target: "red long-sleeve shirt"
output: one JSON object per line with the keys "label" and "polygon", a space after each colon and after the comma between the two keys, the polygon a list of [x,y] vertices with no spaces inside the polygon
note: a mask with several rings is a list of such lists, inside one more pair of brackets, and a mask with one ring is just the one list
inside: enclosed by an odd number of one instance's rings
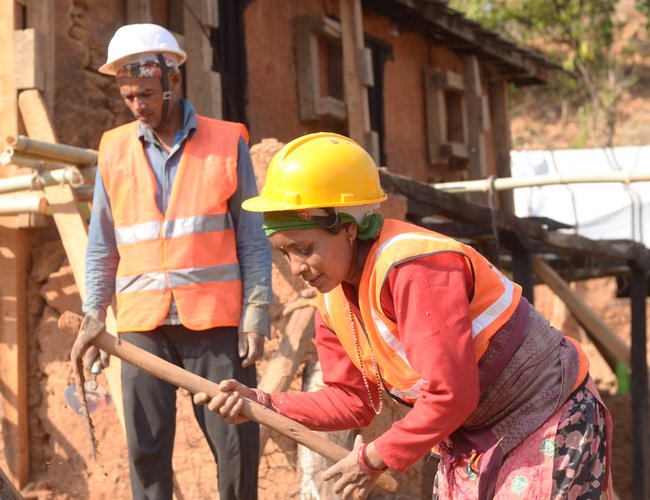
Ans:
{"label": "red long-sleeve shirt", "polygon": [[[476,408],[479,396],[477,364],[471,336],[471,320],[469,312],[469,298],[473,285],[473,278],[464,258],[456,253],[442,253],[413,260],[395,267],[390,273],[381,291],[381,302],[385,313],[396,321],[404,351],[410,364],[425,382],[418,398],[410,412],[374,441],[377,452],[389,467],[399,472],[406,470],[436,444],[457,429]],[[272,404],[278,412],[296,420],[313,429],[327,431],[363,427],[367,426],[375,416],[361,374],[347,355],[334,333],[327,328],[317,313],[316,322],[316,341],[318,354],[326,387],[316,392],[278,393],[271,395]],[[378,387],[369,380],[371,392],[376,406],[378,399]]]}

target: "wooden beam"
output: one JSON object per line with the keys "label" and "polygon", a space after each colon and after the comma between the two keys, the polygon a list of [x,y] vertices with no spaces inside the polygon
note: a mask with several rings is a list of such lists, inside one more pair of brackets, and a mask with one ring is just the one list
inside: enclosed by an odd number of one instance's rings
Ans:
{"label": "wooden beam", "polygon": [[340,0],[339,6],[341,23],[343,58],[344,86],[348,115],[348,133],[350,137],[365,147],[372,154],[372,144],[365,144],[371,130],[367,87],[363,82],[361,78],[363,64],[362,60],[365,56],[365,46],[361,0]]}
{"label": "wooden beam", "polygon": [[488,176],[487,168],[485,138],[483,131],[483,103],[480,71],[477,56],[466,56],[462,57],[464,71],[463,76],[465,84],[466,94],[466,106],[468,134],[469,162],[469,179],[482,179]]}
{"label": "wooden beam", "polygon": [[[511,171],[510,155],[511,147],[511,138],[508,100],[508,82],[503,79],[491,80],[489,86],[489,90],[490,116],[492,120],[492,137],[496,159],[497,177],[511,177]],[[514,214],[514,199],[512,190],[505,190],[498,193],[499,209],[509,214]]]}
{"label": "wooden beam", "polygon": [[18,488],[22,488],[29,480],[29,453],[27,381],[26,280],[28,251],[24,231],[0,226],[0,267],[2,274],[0,285],[0,387],[2,410],[1,410],[4,451],[10,477]]}
{"label": "wooden beam", "polygon": [[634,445],[633,444],[632,479],[633,485],[632,489],[633,499],[638,500],[647,499],[650,492],[650,485],[647,474],[648,456],[648,372],[646,352],[647,338],[646,323],[647,319],[646,306],[648,292],[646,275],[648,270],[631,261],[630,268],[631,327],[632,349],[632,360],[631,383]]}
{"label": "wooden beam", "polygon": [[[591,240],[578,235],[561,233],[546,230],[536,223],[497,211],[495,224],[499,230],[516,233],[518,237],[526,238],[530,247],[555,249],[555,251],[569,252],[615,259],[634,260],[646,268],[650,268],[650,251],[641,243],[630,241]],[[426,183],[380,169],[379,173],[382,186],[390,191],[402,194],[407,197],[410,211],[413,215],[425,217],[437,214],[455,221],[491,228],[493,223],[490,211],[485,206],[470,202],[456,195],[440,191]]]}
{"label": "wooden beam", "polygon": [[[0,268],[2,272],[0,283],[0,388],[2,411],[2,423],[4,450],[10,478],[19,488],[25,485],[29,479],[29,454],[26,373],[27,373],[25,300],[26,260],[27,252],[24,246],[24,231],[0,227]],[[12,0],[0,0],[0,45],[3,55],[0,65],[0,137],[18,134],[18,118],[17,99],[14,72],[14,32],[19,12],[22,8]]]}
{"label": "wooden beam", "polygon": [[41,88],[46,109],[51,115],[54,111],[55,97],[55,83],[56,40],[55,25],[52,21],[55,15],[54,4],[55,0],[27,0],[27,26],[37,31],[41,45],[36,49],[38,50],[37,59],[41,61],[38,71],[43,81],[43,88]]}
{"label": "wooden beam", "polygon": [[38,89],[31,89],[29,90],[23,90],[18,97],[18,105],[25,128],[29,138],[52,143],[58,142],[56,135],[51,122],[43,95]]}
{"label": "wooden beam", "polygon": [[556,295],[563,301],[576,319],[587,332],[592,340],[597,346],[606,359],[623,362],[627,367],[631,367],[631,359],[630,348],[598,317],[556,272],[538,257],[533,257],[533,268],[538,277],[551,288]]}
{"label": "wooden beam", "polygon": [[43,91],[45,87],[45,75],[42,70],[44,61],[42,59],[44,42],[41,32],[33,28],[14,31],[15,63],[14,75],[15,79],[15,85],[17,90],[30,89],[37,89]]}
{"label": "wooden beam", "polygon": [[[44,190],[56,225],[73,272],[82,301],[86,298],[85,282],[85,256],[88,239],[88,232],[86,223],[81,214],[75,191],[67,184],[44,187]],[[118,357],[111,357],[110,366],[104,370],[121,425],[124,431],[124,418],[122,400],[121,375],[121,363]],[[106,331],[113,335],[117,334],[114,310],[110,306],[107,311],[106,324]]]}
{"label": "wooden beam", "polygon": [[11,135],[16,135],[18,131],[18,115],[16,90],[14,76],[14,30],[15,2],[12,0],[0,0],[0,47],[2,47],[3,56],[0,62],[0,111],[0,139]]}

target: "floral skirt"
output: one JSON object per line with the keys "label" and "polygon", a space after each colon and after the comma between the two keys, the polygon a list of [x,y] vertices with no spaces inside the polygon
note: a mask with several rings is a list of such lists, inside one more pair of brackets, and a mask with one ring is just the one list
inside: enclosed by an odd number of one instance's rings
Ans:
{"label": "floral skirt", "polygon": [[[550,498],[554,500],[567,499],[595,500],[600,499],[606,475],[607,435],[605,408],[589,390],[581,385],[570,397],[560,410],[539,429],[506,456],[499,474],[495,494],[496,499],[527,499]],[[455,484],[448,484],[445,472],[439,469],[434,482],[433,499],[472,499],[478,497],[478,476],[470,464],[460,464],[454,472]]]}

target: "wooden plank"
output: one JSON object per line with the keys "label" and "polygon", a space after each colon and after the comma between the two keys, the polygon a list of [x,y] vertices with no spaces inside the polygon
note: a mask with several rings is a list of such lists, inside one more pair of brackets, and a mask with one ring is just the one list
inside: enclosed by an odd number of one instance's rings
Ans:
{"label": "wooden plank", "polygon": [[[25,321],[24,312],[25,300],[20,300],[19,294],[24,292],[26,270],[22,269],[26,252],[24,248],[19,249],[23,232],[0,227],[0,268],[2,272],[0,283],[0,389],[2,407],[4,455],[11,480],[21,488],[29,479],[29,455],[26,382]],[[15,136],[18,131],[18,114],[14,70],[14,30],[22,8],[12,0],[0,0],[0,46],[3,50],[3,56],[0,62],[0,131],[0,137]]]}
{"label": "wooden plank", "polygon": [[39,39],[42,43],[37,47],[38,53],[37,58],[40,62],[39,72],[42,76],[44,88],[40,89],[42,91],[46,109],[51,115],[54,111],[55,97],[55,84],[56,40],[55,25],[52,21],[55,15],[54,4],[55,0],[27,0],[26,4],[27,8],[27,26],[36,30],[39,34]]}
{"label": "wooden plank", "polygon": [[21,91],[18,97],[18,105],[23,122],[28,135],[30,138],[47,142],[54,143],[58,142],[55,132],[52,126],[42,92],[37,89],[30,89]]}
{"label": "wooden plank", "polygon": [[29,481],[29,453],[27,383],[27,342],[26,319],[26,282],[28,250],[24,231],[0,226],[0,269],[2,269],[2,280],[0,280],[0,361],[0,393],[2,397],[2,422],[4,453],[10,478],[20,489]]}
{"label": "wooden plank", "polygon": [[370,117],[367,88],[363,83],[360,76],[362,64],[361,59],[365,45],[364,36],[361,0],[340,0],[339,5],[341,26],[343,57],[343,65],[345,96],[348,113],[348,132],[349,136],[370,151],[371,145],[365,144],[367,134],[370,130]]}
{"label": "wooden plank", "polygon": [[[50,205],[51,211],[74,275],[82,301],[86,299],[85,283],[85,256],[88,239],[87,225],[81,215],[76,195],[73,189],[67,183],[62,185],[50,186],[44,189],[47,198]],[[112,357],[109,367],[104,370],[120,422],[124,431],[124,420],[122,400],[121,375],[121,363],[119,358]],[[110,306],[107,311],[106,324],[106,331],[113,335],[117,334],[114,310]]]}
{"label": "wooden plank", "polygon": [[43,50],[42,47],[44,43],[41,33],[33,28],[19,30],[14,30],[14,36],[15,64],[14,68],[15,84],[17,90],[30,89],[34,88],[43,91],[45,88],[45,75],[42,70],[44,61],[42,59]]}
{"label": "wooden plank", "polygon": [[[510,154],[511,148],[511,141],[510,122],[508,104],[508,81],[501,79],[489,81],[489,94],[492,124],[491,128],[496,160],[497,177],[511,177],[511,172]],[[499,209],[509,214],[514,214],[514,199],[512,190],[506,190],[498,193],[499,205]]]}
{"label": "wooden plank", "polygon": [[555,271],[538,257],[532,258],[534,272],[563,301],[576,319],[589,335],[590,339],[596,344],[607,359],[623,362],[627,367],[631,367],[631,359],[630,348],[600,319]]}
{"label": "wooden plank", "polygon": [[646,276],[648,271],[631,260],[630,267],[630,279],[632,357],[631,386],[633,421],[633,433],[634,439],[632,469],[632,493],[635,500],[647,499],[650,492],[650,486],[647,474],[648,463],[648,371],[646,353],[647,338],[646,323],[647,318],[646,303],[648,293]]}
{"label": "wooden plank", "polygon": [[0,62],[0,111],[0,139],[12,135],[16,135],[18,130],[18,116],[16,90],[14,76],[15,69],[14,64],[15,57],[14,50],[14,19],[16,8],[14,0],[0,0],[0,47],[2,47],[3,56]]}

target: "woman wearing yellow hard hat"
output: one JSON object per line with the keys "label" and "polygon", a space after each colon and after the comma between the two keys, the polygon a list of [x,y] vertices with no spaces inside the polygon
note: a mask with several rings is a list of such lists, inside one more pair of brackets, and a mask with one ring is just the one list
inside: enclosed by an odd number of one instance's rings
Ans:
{"label": "woman wearing yellow hard hat", "polygon": [[588,361],[577,344],[549,325],[521,294],[522,289],[472,248],[449,237],[404,222],[382,218],[373,212],[385,198],[373,159],[353,140],[333,133],[316,133],[291,141],[272,159],[261,195],[243,202],[244,209],[264,213],[264,229],[274,248],[287,258],[291,271],[317,290],[316,341],[326,387],[316,392],[266,394],[230,380],[219,384],[223,394],[211,400],[203,393],[194,398],[233,423],[241,422],[242,395],[317,430],[335,430],[365,427],[382,409],[382,392],[413,409],[383,434],[368,444],[358,437],[351,453],[324,473],[323,478],[337,480],[333,489],[347,499],[355,492],[365,498],[378,475],[389,469],[402,473],[432,449],[441,457],[432,498],[505,498],[525,496],[529,498],[597,498],[610,487],[611,423],[588,371]]}

